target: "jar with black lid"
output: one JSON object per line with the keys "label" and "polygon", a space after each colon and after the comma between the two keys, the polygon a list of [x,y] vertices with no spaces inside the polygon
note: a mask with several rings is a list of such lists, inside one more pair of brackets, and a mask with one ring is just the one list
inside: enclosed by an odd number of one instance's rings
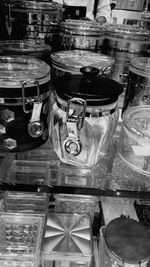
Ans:
{"label": "jar with black lid", "polygon": [[117,125],[119,113],[118,112],[117,105],[118,97],[123,91],[122,86],[117,82],[107,78],[102,77],[98,75],[99,71],[97,68],[88,66],[81,68],[82,74],[72,75],[64,75],[60,76],[53,81],[53,84],[55,92],[55,102],[51,108],[49,130],[49,134],[55,151],[62,162],[69,164],[91,167],[95,166],[100,160],[102,156],[106,155],[115,130]]}

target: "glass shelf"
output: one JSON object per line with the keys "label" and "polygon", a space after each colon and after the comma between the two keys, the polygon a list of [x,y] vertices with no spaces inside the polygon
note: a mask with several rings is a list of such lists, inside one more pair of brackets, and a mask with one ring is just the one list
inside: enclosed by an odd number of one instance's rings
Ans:
{"label": "glass shelf", "polygon": [[0,180],[0,190],[3,191],[7,190],[9,191],[42,192],[53,194],[67,194],[84,195],[105,196],[117,197],[138,198],[150,198],[150,188],[149,177],[135,171],[128,167],[118,155],[117,152],[117,139],[114,138],[112,144],[111,144],[109,153],[104,157],[102,159],[98,165],[93,168],[81,168],[74,166],[63,164],[52,149],[49,141],[39,148],[25,152],[14,154],[6,154],[1,156],[0,169],[1,169]]}

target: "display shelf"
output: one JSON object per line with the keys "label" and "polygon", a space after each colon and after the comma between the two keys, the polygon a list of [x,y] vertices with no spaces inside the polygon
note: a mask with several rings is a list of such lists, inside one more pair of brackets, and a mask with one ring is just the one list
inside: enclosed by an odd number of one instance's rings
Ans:
{"label": "display shelf", "polygon": [[[64,267],[82,267],[99,267],[111,267],[102,264],[100,230],[103,225],[107,225],[110,221],[122,215],[132,218],[139,221],[134,204],[145,200],[150,198],[150,194],[148,182],[149,178],[141,179],[141,175],[127,167],[126,164],[123,168],[123,162],[118,161],[117,148],[118,136],[117,130],[110,148],[111,153],[104,158],[96,169],[82,169],[79,174],[74,171],[80,168],[68,166],[60,162],[52,148],[49,141],[41,147],[30,151],[9,155],[9,162],[7,162],[7,156],[2,157],[1,165],[2,173],[0,181],[1,203],[0,211],[7,215],[10,211],[14,216],[23,212],[29,216],[33,213],[36,215],[40,210],[40,214],[48,214],[53,216],[50,221],[52,225],[50,235],[51,238],[48,249],[55,244],[58,251],[54,249],[52,255],[50,250],[45,253],[41,250],[41,256],[37,257],[36,261],[41,263],[41,265],[33,265],[33,267],[44,267],[58,265]],[[51,236],[53,233],[53,224],[55,220],[53,220],[57,213],[60,214],[64,212],[70,216],[74,216],[78,212],[80,217],[89,215],[92,222],[92,226],[93,255],[91,261],[86,262],[84,256],[84,261],[79,263],[72,259],[76,256],[72,253],[72,257],[68,258],[58,248],[62,248],[57,241],[57,233],[61,237],[60,233],[67,238],[70,233],[74,235],[74,231],[69,232],[68,229],[58,230],[61,224],[59,223],[58,227],[54,228],[54,236]],[[7,257],[4,261],[11,265],[12,259]],[[62,223],[62,218],[60,221],[64,227],[69,224]],[[94,180],[90,183],[85,183],[91,179],[90,178]],[[144,189],[148,186],[148,190]],[[22,263],[20,259],[20,267]]]}
{"label": "display shelf", "polygon": [[99,164],[93,168],[83,168],[64,164],[60,162],[56,154],[52,149],[49,141],[39,148],[29,151],[7,156],[2,161],[0,166],[1,170],[0,183],[0,190],[3,191],[7,190],[11,191],[40,192],[44,192],[52,194],[58,193],[67,194],[105,196],[118,197],[141,198],[150,198],[150,177],[142,174],[127,166],[117,153],[117,139],[115,135],[109,152],[106,156],[102,158]]}

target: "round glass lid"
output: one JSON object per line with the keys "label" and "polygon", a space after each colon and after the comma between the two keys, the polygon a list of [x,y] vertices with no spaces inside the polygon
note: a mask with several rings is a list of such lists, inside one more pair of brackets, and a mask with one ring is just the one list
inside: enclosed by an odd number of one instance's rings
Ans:
{"label": "round glass lid", "polygon": [[34,82],[38,80],[39,84],[43,84],[44,83],[50,79],[50,66],[43,61],[35,58],[26,57],[24,56],[18,57],[20,56],[1,56],[0,59],[0,88],[17,87],[21,87],[22,82],[26,82],[29,84],[26,86],[31,86]]}
{"label": "round glass lid", "polygon": [[66,20],[61,22],[59,26],[63,31],[63,29],[66,30],[66,29],[71,30],[72,34],[73,33],[79,32],[77,33],[80,34],[84,32],[85,35],[88,35],[90,31],[91,32],[97,36],[99,36],[103,33],[104,34],[105,29],[106,31],[106,25],[101,25],[98,23],[94,21],[82,20],[76,20],[66,19]]}
{"label": "round glass lid", "polygon": [[52,63],[55,68],[65,71],[70,72],[80,73],[80,68],[87,66],[91,66],[99,69],[101,72],[106,70],[112,66],[115,61],[113,58],[104,54],[81,50],[74,50],[70,51],[62,51],[56,52],[51,54]]}
{"label": "round glass lid", "polygon": [[51,47],[49,45],[43,44],[38,44],[32,41],[22,40],[7,40],[5,41],[0,41],[0,52],[8,53],[23,54],[29,53],[44,52],[49,52],[51,51]]}
{"label": "round glass lid", "polygon": [[17,7],[31,9],[42,10],[46,10],[48,14],[51,10],[56,10],[60,9],[59,10],[63,8],[64,7],[60,4],[56,2],[39,1],[33,1],[29,0],[31,1],[23,0],[24,1],[16,0],[17,1],[10,0],[10,2],[13,7]]}
{"label": "round glass lid", "polygon": [[150,40],[149,31],[136,26],[137,25],[131,27],[131,25],[113,24],[109,24],[107,28],[107,34],[112,36],[113,37],[125,39],[141,41]]}

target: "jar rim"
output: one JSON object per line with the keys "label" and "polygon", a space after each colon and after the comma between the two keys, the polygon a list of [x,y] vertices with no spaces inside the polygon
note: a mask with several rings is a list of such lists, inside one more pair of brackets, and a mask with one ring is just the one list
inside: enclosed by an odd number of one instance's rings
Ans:
{"label": "jar rim", "polygon": [[39,59],[33,58],[33,57],[13,55],[9,56],[0,56],[0,88],[20,88],[22,84],[22,82],[27,82],[27,87],[29,87],[35,83],[35,81],[39,81],[39,85],[43,84],[49,81],[50,79],[50,68],[48,64],[43,61]]}
{"label": "jar rim", "polygon": [[150,72],[150,57],[134,57],[130,62],[129,70],[132,72],[137,74],[138,75],[144,76],[149,78]]}
{"label": "jar rim", "polygon": [[[143,124],[142,123],[146,126],[144,123],[146,123],[146,117],[148,120],[150,124],[150,105],[143,105],[139,106],[135,106],[131,107],[124,111],[123,116],[123,124],[133,135],[139,137],[137,138],[142,138],[144,141],[149,143],[150,145],[150,132],[149,132],[145,129],[137,124],[139,123]],[[145,117],[144,116],[143,118],[143,112],[145,115]],[[144,118],[145,118],[145,120],[144,122]]]}
{"label": "jar rim", "polygon": [[0,50],[2,53],[5,52],[9,52],[13,53],[13,52],[18,54],[25,53],[29,53],[44,52],[51,52],[51,48],[50,45],[44,44],[39,44],[33,41],[29,40],[7,40],[5,41],[0,41]]}

